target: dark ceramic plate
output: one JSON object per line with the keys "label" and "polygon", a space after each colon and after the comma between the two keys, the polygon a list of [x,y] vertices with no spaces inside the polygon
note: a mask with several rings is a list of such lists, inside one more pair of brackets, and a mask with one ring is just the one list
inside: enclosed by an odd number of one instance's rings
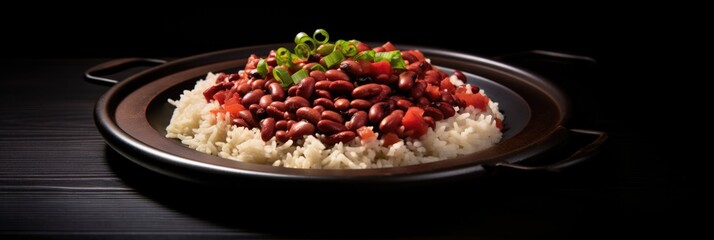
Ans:
{"label": "dark ceramic plate", "polygon": [[[469,81],[484,89],[493,100],[497,102],[505,116],[505,130],[502,142],[484,151],[432,163],[392,168],[356,170],[328,170],[294,169],[238,162],[224,159],[192,150],[175,140],[163,137],[173,110],[167,99],[177,99],[183,90],[192,88],[196,81],[204,77],[207,72],[233,72],[245,65],[248,56],[253,53],[264,54],[285,44],[280,44],[231,49],[194,56],[177,60],[154,67],[127,78],[115,85],[98,100],[95,111],[95,123],[110,146],[129,159],[145,167],[164,174],[183,179],[213,184],[233,184],[236,180],[257,179],[264,181],[281,181],[285,180],[309,182],[387,183],[428,182],[477,175],[484,172],[484,166],[507,166],[530,169],[516,164],[544,152],[563,142],[570,132],[563,127],[568,115],[568,105],[562,93],[548,82],[526,71],[498,62],[475,56],[450,51],[411,46],[397,46],[401,49],[419,49],[432,60],[432,64],[449,73],[455,68],[467,74]],[[159,61],[146,59],[118,59],[94,67],[86,73],[87,78],[96,81],[112,81],[95,76],[134,64]],[[605,135],[598,132],[576,131],[580,133],[597,134],[599,138],[567,159],[537,169],[554,169],[583,159],[604,140]]]}

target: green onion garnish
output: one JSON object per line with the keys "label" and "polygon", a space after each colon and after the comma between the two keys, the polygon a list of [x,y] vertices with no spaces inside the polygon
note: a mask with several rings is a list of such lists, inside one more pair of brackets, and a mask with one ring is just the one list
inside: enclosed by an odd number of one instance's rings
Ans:
{"label": "green onion garnish", "polygon": [[345,58],[341,51],[334,51],[328,55],[324,57],[325,64],[326,64],[328,68],[330,68],[335,65],[338,64],[344,60]]}
{"label": "green onion garnish", "polygon": [[289,87],[292,83],[291,80],[292,80],[290,75],[286,69],[281,67],[277,67],[273,69],[273,75],[275,79],[281,82],[281,86],[285,88],[285,87]]}
{"label": "green onion garnish", "polygon": [[291,77],[294,84],[299,84],[300,81],[306,77],[310,76],[309,75],[308,72],[304,69],[300,69],[300,70],[294,73]]}
{"label": "green onion garnish", "polygon": [[352,58],[355,60],[363,60],[372,61],[375,57],[375,51],[373,50],[368,50],[360,52]]}
{"label": "green onion garnish", "polygon": [[295,46],[294,50],[296,57],[305,59],[309,57],[311,50],[307,44],[303,43],[300,43]]}
{"label": "green onion garnish", "polygon": [[336,47],[335,46],[336,50],[339,46],[339,48],[342,52],[343,55],[348,57],[353,56],[357,53],[357,48],[355,44],[341,39],[335,43]]}
{"label": "green onion garnish", "polygon": [[[328,42],[329,40],[329,35],[326,30],[322,29],[317,29],[314,33],[312,39],[318,43],[319,44],[324,44]],[[318,35],[320,35],[325,38],[322,41],[318,40]]]}
{"label": "green onion garnish", "polygon": [[261,57],[257,65],[257,70],[260,75],[264,78],[268,77],[267,76],[268,69],[267,66],[267,62],[262,58]]}
{"label": "green onion garnish", "polygon": [[276,60],[278,64],[279,65],[292,66],[291,55],[292,55],[288,49],[282,47],[276,50]]}
{"label": "green onion garnish", "polygon": [[393,50],[395,51],[386,52],[382,52],[376,53],[374,58],[374,62],[385,61],[389,62],[392,67],[392,68],[399,69],[405,69],[406,67],[402,58],[399,50]]}

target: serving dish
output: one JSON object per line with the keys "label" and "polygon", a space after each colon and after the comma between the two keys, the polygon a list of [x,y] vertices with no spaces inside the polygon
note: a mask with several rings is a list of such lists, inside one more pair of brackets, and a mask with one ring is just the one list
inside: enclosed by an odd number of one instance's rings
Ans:
{"label": "serving dish", "polygon": [[[244,65],[251,53],[263,54],[287,44],[273,44],[224,50],[184,58],[165,63],[159,60],[135,58],[117,59],[95,66],[85,73],[86,80],[112,85],[114,80],[97,76],[142,64],[159,64],[116,83],[97,101],[94,117],[97,128],[111,147],[133,162],[160,173],[187,180],[211,184],[230,185],[242,180],[254,179],[264,181],[376,183],[424,183],[484,174],[487,166],[499,166],[523,169],[556,170],[588,158],[606,139],[606,133],[586,130],[568,130],[565,126],[569,110],[568,102],[562,92],[542,78],[526,71],[503,63],[476,56],[445,50],[414,46],[396,45],[401,49],[419,49],[438,67],[448,73],[458,69],[465,73],[471,82],[484,89],[494,101],[499,102],[501,110],[505,116],[503,141],[495,146],[480,152],[431,163],[389,168],[352,170],[294,169],[238,162],[198,152],[182,145],[178,140],[165,138],[165,128],[168,124],[173,110],[167,99],[177,99],[183,90],[191,89],[197,80],[205,77],[207,72],[235,72]],[[594,140],[565,159],[554,159],[553,163],[540,166],[522,166],[521,162],[539,155],[564,142],[572,134],[595,135]]]}

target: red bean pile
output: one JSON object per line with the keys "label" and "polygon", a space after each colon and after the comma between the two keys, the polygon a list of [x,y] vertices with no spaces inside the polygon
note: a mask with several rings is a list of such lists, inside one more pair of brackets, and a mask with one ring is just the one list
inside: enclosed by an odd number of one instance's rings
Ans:
{"label": "red bean pile", "polygon": [[[406,65],[406,69],[393,69],[390,74],[377,74],[369,69],[374,63],[362,60],[356,61],[348,58],[331,69],[324,71],[310,69],[316,64],[324,64],[323,57],[316,54],[286,70],[294,72],[302,68],[308,70],[310,74],[297,84],[284,89],[271,73],[264,77],[256,70],[259,59],[255,54],[250,57],[242,74],[219,74],[215,84],[204,92],[207,102],[216,99],[220,104],[236,95],[243,108],[231,119],[234,125],[249,128],[260,128],[262,140],[266,141],[274,136],[281,142],[317,133],[325,134],[324,142],[330,144],[350,141],[358,135],[358,129],[367,126],[373,126],[382,136],[395,135],[401,138],[418,137],[422,134],[404,128],[403,119],[409,107],[417,107],[423,110],[423,122],[433,129],[435,122],[455,115],[454,106],[465,107],[466,103],[454,94],[466,92],[466,86],[454,86],[450,81],[448,75],[425,61],[421,52],[414,50],[401,51],[401,56]],[[271,51],[266,60],[269,72],[278,66],[275,59],[275,51]],[[465,83],[466,77],[457,70],[454,75]],[[385,51],[384,47],[373,48],[376,52]],[[472,87],[471,92],[478,92],[478,87]],[[222,93],[222,97],[215,96]]]}

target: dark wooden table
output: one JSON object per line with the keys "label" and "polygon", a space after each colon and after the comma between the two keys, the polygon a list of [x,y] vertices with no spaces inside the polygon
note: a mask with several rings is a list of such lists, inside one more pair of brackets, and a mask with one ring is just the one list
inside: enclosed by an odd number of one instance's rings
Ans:
{"label": "dark wooden table", "polygon": [[378,191],[308,188],[264,189],[245,181],[243,188],[228,190],[196,185],[160,175],[132,163],[107,146],[95,128],[92,116],[94,102],[109,88],[84,82],[82,76],[84,70],[107,59],[30,59],[26,60],[0,60],[0,226],[0,238],[85,238],[114,239],[159,237],[194,239],[217,238],[359,238],[368,237],[401,238],[478,238],[483,239],[578,238],[656,235],[671,233],[670,224],[662,216],[684,216],[687,208],[679,204],[689,201],[696,189],[688,184],[682,174],[655,151],[655,141],[632,128],[616,113],[604,105],[613,103],[594,99],[602,93],[588,90],[599,83],[591,78],[576,83],[558,82],[577,104],[571,126],[609,131],[611,137],[600,155],[581,165],[560,173],[528,173],[499,170],[491,177],[432,187]]}

